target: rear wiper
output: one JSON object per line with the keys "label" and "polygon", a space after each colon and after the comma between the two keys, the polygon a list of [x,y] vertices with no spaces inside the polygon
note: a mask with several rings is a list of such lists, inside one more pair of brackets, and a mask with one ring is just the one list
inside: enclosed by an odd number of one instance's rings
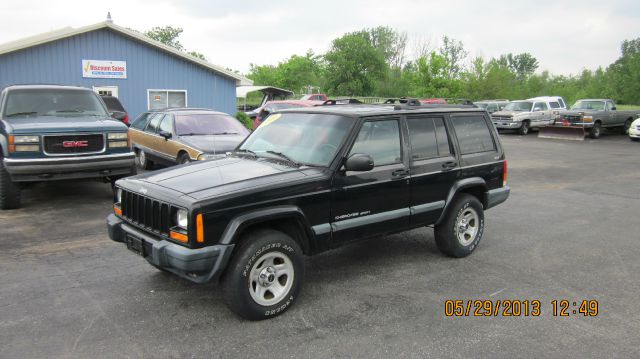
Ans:
{"label": "rear wiper", "polygon": [[273,154],[285,159],[286,160],[299,167],[302,165],[296,161],[292,159],[288,156],[280,152],[269,150],[265,151],[267,153]]}
{"label": "rear wiper", "polygon": [[21,112],[13,113],[6,115],[6,117],[21,116],[36,114],[38,113],[34,111],[30,112]]}

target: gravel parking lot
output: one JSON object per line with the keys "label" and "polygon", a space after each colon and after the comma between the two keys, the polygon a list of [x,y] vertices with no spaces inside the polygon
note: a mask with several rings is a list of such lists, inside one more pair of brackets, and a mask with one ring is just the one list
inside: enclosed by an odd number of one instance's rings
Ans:
{"label": "gravel parking lot", "polygon": [[[0,212],[0,358],[89,357],[477,357],[640,357],[640,313],[637,305],[640,294],[640,237],[638,215],[640,211],[640,172],[636,163],[640,146],[619,135],[605,135],[601,139],[578,142],[541,139],[506,133],[502,135],[509,161],[511,196],[506,203],[487,212],[484,239],[473,255],[462,260],[443,257],[435,246],[432,229],[427,228],[359,243],[307,259],[307,275],[302,294],[293,308],[277,319],[259,322],[242,321],[225,307],[215,285],[195,285],[157,270],[106,236],[105,218],[111,210],[111,187],[101,183],[42,184],[24,193],[24,209]],[[444,302],[449,299],[539,299],[542,305],[540,317],[445,317]],[[595,317],[571,316],[554,318],[551,303],[554,299],[580,302],[584,299],[599,300],[599,314]]]}

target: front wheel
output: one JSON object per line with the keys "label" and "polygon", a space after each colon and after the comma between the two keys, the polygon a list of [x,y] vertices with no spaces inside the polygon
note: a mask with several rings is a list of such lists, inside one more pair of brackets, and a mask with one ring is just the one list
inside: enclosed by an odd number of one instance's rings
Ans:
{"label": "front wheel", "polygon": [[624,124],[622,128],[622,134],[628,134],[628,132],[630,128],[632,123],[631,119],[627,119]]}
{"label": "front wheel", "polygon": [[593,139],[597,139],[600,137],[601,133],[601,124],[598,122],[596,122],[590,130],[589,133],[589,137]]}
{"label": "front wheel", "polygon": [[435,238],[437,246],[442,253],[449,256],[459,258],[467,256],[472,253],[482,238],[484,227],[484,214],[482,205],[476,197],[468,194],[462,194],[455,199],[444,218],[442,222],[435,227]]}
{"label": "front wheel", "polygon": [[528,121],[523,121],[521,126],[518,130],[518,133],[521,135],[526,135],[529,133],[530,129],[530,125]]}
{"label": "front wheel", "polygon": [[290,237],[284,233],[269,229],[261,229],[250,233],[241,238],[227,269],[221,280],[224,302],[231,310],[245,319],[254,320],[261,320],[271,318],[283,313],[291,306],[299,294],[304,274],[304,268],[302,251],[299,245]]}
{"label": "front wheel", "polygon": [[20,189],[11,179],[9,174],[5,168],[1,158],[0,159],[0,209],[15,209],[20,207],[21,203],[21,193]]}
{"label": "front wheel", "polygon": [[186,164],[191,162],[191,160],[190,156],[186,153],[182,153],[178,156],[177,161],[177,163],[180,164]]}

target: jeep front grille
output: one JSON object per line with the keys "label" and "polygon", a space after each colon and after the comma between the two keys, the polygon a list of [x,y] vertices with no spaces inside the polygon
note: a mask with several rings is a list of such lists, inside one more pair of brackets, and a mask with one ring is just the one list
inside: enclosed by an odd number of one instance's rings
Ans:
{"label": "jeep front grille", "polygon": [[123,190],[121,200],[122,218],[129,222],[145,229],[156,233],[168,235],[171,224],[171,217],[178,209],[166,203],[153,199],[145,197],[136,193]]}

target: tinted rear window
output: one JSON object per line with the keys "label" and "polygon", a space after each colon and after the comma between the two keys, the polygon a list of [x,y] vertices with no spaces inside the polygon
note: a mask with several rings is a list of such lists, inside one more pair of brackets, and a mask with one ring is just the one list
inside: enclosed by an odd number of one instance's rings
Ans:
{"label": "tinted rear window", "polygon": [[460,147],[461,154],[470,154],[497,150],[490,131],[484,117],[480,116],[460,116],[458,117],[452,117],[452,122]]}
{"label": "tinted rear window", "polygon": [[152,113],[146,112],[141,114],[135,119],[131,125],[132,128],[140,129],[141,130],[145,128]]}
{"label": "tinted rear window", "polygon": [[448,139],[442,118],[410,118],[407,120],[409,129],[412,152],[412,159],[426,159],[440,157],[449,155],[450,151]]}
{"label": "tinted rear window", "polygon": [[113,97],[102,97],[102,99],[105,103],[107,107],[107,108],[110,112],[115,111],[127,112],[125,110],[117,98]]}

